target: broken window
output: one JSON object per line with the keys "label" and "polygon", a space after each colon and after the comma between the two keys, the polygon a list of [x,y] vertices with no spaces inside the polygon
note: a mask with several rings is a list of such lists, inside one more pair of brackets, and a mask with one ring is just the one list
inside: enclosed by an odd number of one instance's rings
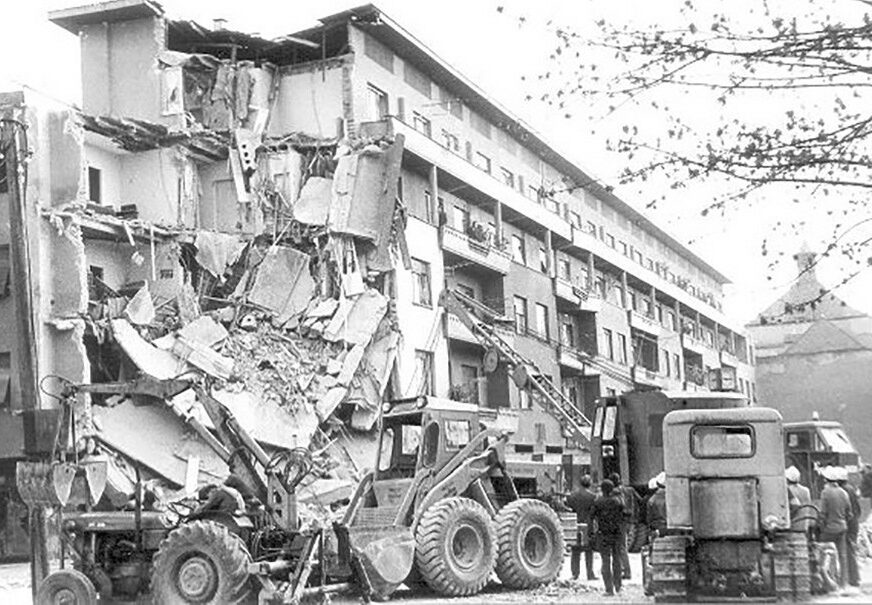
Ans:
{"label": "broken window", "polygon": [[475,166],[488,174],[491,174],[492,164],[491,159],[486,155],[481,152],[476,152],[474,158],[474,164]]}
{"label": "broken window", "polygon": [[367,91],[367,102],[365,110],[365,117],[364,121],[376,121],[384,119],[389,114],[388,101],[388,94],[371,84],[368,84]]}
{"label": "broken window", "polygon": [[412,258],[413,290],[413,303],[429,307],[432,306],[432,301],[430,275],[430,264],[426,262]]}
{"label": "broken window", "polygon": [[102,199],[101,184],[101,170],[89,165],[88,172],[89,200],[96,203],[100,204]]}
{"label": "broken window", "polygon": [[515,183],[515,178],[514,173],[504,167],[500,169],[503,182],[510,187],[514,189]]}
{"label": "broken window", "polygon": [[433,137],[432,136],[432,128],[431,121],[418,112],[413,112],[413,126],[416,130],[420,132],[429,138]]}
{"label": "broken window", "polygon": [[550,334],[548,308],[544,305],[536,302],[536,329],[538,337],[547,341],[550,339]]}
{"label": "broken window", "polygon": [[528,330],[527,305],[527,301],[525,298],[518,296],[514,296],[514,311],[516,331],[520,334],[526,334]]}
{"label": "broken window", "polygon": [[415,373],[418,378],[419,387],[417,393],[419,395],[435,395],[435,391],[433,367],[433,352],[421,350],[415,350],[415,360],[416,366]]}
{"label": "broken window", "polygon": [[526,264],[525,243],[523,238],[517,235],[512,235],[512,260],[521,264]]}

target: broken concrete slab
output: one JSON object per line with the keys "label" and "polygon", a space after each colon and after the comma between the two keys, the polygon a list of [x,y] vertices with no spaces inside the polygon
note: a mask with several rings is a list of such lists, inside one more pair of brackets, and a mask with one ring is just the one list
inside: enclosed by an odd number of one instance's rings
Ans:
{"label": "broken concrete slab", "polygon": [[295,249],[284,246],[272,246],[258,267],[253,286],[248,295],[249,301],[271,311],[280,317],[288,318],[305,310],[314,294],[314,282],[309,272],[309,256]]}
{"label": "broken concrete slab", "polygon": [[143,286],[129,302],[125,308],[124,312],[131,323],[138,325],[149,325],[155,318],[155,308],[148,286],[147,281]]}
{"label": "broken concrete slab", "polygon": [[313,176],[306,181],[293,208],[293,215],[296,220],[305,224],[323,226],[327,224],[332,196],[333,180],[326,178]]}
{"label": "broken concrete slab", "polygon": [[343,340],[350,344],[368,344],[388,309],[388,299],[374,289],[370,288],[354,299],[343,322],[336,321],[339,314],[343,309],[343,301],[324,333],[325,339],[332,341]]}
{"label": "broken concrete slab", "polygon": [[347,388],[341,386],[337,386],[330,389],[316,404],[316,412],[319,418],[323,421],[330,417],[338,406],[342,403],[347,393]]}
{"label": "broken concrete slab", "polygon": [[169,379],[179,375],[187,369],[187,364],[170,352],[159,349],[144,339],[140,335],[127,320],[119,318],[111,321],[112,331],[116,341],[139,369],[143,372],[159,379]]}
{"label": "broken concrete slab", "polygon": [[208,231],[198,231],[194,244],[197,249],[196,260],[200,265],[215,277],[222,281],[224,273],[228,267],[237,261],[246,244],[236,235],[227,234]]}
{"label": "broken concrete slab", "polygon": [[233,374],[234,363],[233,359],[223,356],[200,342],[188,339],[183,336],[179,335],[173,345],[172,350],[175,355],[201,369],[212,376],[225,380],[229,379]]}
{"label": "broken concrete slab", "polygon": [[178,335],[188,340],[195,341],[210,347],[221,342],[228,336],[228,332],[224,327],[209,316],[202,316],[188,324],[178,331]]}
{"label": "broken concrete slab", "polygon": [[214,390],[212,396],[230,410],[244,428],[259,442],[281,448],[307,447],[318,429],[319,420],[311,406],[302,406],[295,410],[289,410],[268,399],[262,397],[248,391],[234,392],[226,390]]}
{"label": "broken concrete slab", "polygon": [[338,382],[343,385],[348,386],[358,369],[363,358],[366,346],[358,344],[351,349],[345,357],[341,370],[337,377]]}
{"label": "broken concrete slab", "polygon": [[327,506],[350,499],[355,488],[355,484],[351,481],[340,479],[317,479],[310,484],[302,486],[298,491],[297,497],[298,501],[307,504],[317,504],[323,506]]}

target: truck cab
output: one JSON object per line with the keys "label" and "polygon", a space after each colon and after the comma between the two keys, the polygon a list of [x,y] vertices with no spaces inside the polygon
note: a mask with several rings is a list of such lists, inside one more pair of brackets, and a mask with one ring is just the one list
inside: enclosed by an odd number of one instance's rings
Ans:
{"label": "truck cab", "polygon": [[785,466],[794,466],[800,471],[801,483],[809,487],[813,499],[818,500],[825,481],[816,470],[827,465],[845,467],[851,475],[858,475],[860,471],[860,459],[859,455],[840,422],[815,420],[785,423],[784,432]]}

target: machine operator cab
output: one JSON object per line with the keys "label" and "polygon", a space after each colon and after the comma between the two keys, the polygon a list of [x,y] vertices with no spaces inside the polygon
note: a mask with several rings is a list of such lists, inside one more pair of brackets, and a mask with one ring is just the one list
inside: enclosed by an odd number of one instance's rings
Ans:
{"label": "machine operator cab", "polygon": [[758,539],[763,532],[789,528],[788,496],[784,476],[781,415],[774,409],[760,407],[673,411],[666,415],[663,426],[664,462],[666,476],[667,524],[670,530],[690,530],[696,539]]}
{"label": "machine operator cab", "polygon": [[786,459],[785,466],[795,466],[800,472],[800,482],[811,490],[813,499],[818,500],[825,481],[817,470],[827,466],[837,466],[846,468],[850,475],[858,475],[860,471],[860,457],[841,424],[835,421],[815,420],[788,423],[784,425],[785,436],[784,445]]}

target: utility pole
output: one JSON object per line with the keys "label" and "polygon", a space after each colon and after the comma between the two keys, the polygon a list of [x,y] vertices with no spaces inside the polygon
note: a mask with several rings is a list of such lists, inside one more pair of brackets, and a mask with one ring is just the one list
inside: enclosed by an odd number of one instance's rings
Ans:
{"label": "utility pole", "polygon": [[[10,261],[15,343],[13,357],[15,372],[14,379],[18,381],[19,404],[22,411],[39,409],[36,339],[29,231],[29,223],[26,206],[25,174],[26,168],[21,155],[27,153],[25,124],[16,117],[24,103],[2,108],[0,115],[0,151],[5,169],[5,188],[7,192],[10,233]],[[48,561],[45,510],[43,506],[30,506],[29,519],[31,555],[31,584],[34,596],[37,586],[48,573]]]}

